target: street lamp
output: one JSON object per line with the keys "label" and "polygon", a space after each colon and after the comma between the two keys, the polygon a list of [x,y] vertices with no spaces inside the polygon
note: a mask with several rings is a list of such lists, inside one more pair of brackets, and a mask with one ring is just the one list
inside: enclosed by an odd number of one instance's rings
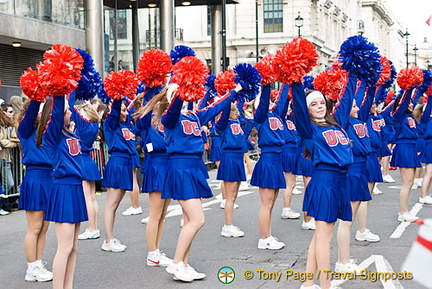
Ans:
{"label": "street lamp", "polygon": [[417,51],[419,50],[416,46],[416,44],[415,44],[413,49],[414,53],[414,58],[415,62],[414,60],[415,65],[417,65]]}
{"label": "street lamp", "polygon": [[300,15],[300,12],[298,12],[298,16],[295,19],[295,25],[298,29],[298,35],[300,38],[300,29],[303,25],[303,19]]}
{"label": "street lamp", "polygon": [[406,66],[407,68],[409,63],[408,60],[408,36],[411,34],[407,32],[409,31],[408,30],[406,27],[406,32],[403,34],[402,34],[405,38],[406,36]]}

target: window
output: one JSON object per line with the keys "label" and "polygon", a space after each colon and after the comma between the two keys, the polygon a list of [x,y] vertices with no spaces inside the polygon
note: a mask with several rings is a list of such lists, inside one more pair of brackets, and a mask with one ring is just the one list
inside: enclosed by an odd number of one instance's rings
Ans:
{"label": "window", "polygon": [[[117,35],[118,39],[127,39],[127,11],[125,10],[117,10]],[[110,9],[109,13],[110,25],[110,39],[114,39],[114,24],[115,26],[114,19],[114,11]]]}
{"label": "window", "polygon": [[283,0],[264,0],[264,33],[279,32],[283,32]]}

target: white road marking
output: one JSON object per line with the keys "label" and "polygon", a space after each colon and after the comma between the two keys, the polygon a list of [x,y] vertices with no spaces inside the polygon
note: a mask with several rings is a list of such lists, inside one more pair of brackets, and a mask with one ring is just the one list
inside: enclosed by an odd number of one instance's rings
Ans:
{"label": "white road marking", "polygon": [[[412,223],[409,222],[401,222],[389,238],[400,238],[404,232],[407,227]],[[415,217],[418,213],[423,207],[423,205],[419,203],[416,203],[410,211],[410,215],[411,213]]]}

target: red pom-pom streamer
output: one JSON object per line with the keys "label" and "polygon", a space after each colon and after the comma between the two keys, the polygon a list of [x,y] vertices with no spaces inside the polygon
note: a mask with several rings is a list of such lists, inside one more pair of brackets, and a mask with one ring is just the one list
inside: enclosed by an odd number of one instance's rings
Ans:
{"label": "red pom-pom streamer", "polygon": [[166,84],[167,74],[172,70],[172,64],[170,56],[164,51],[159,49],[152,49],[143,53],[142,57],[139,59],[137,73],[138,79],[146,85],[146,87],[152,88],[156,86],[162,86]]}
{"label": "red pom-pom streamer", "polygon": [[254,65],[262,77],[261,81],[262,85],[268,85],[277,81],[277,77],[274,70],[273,65],[275,55],[271,54],[269,54],[262,58],[259,62]]}
{"label": "red pom-pom streamer", "polygon": [[299,37],[292,39],[292,42],[285,44],[281,49],[277,51],[274,60],[274,65],[276,73],[278,76],[278,80],[283,83],[292,84],[292,82],[301,82],[303,77],[308,74],[317,63],[318,55],[316,51],[316,48],[309,40]]}
{"label": "red pom-pom streamer", "polygon": [[391,76],[391,65],[389,61],[386,57],[382,56],[381,57],[380,59],[382,68],[380,76],[378,81],[377,82],[377,86],[383,85]]}
{"label": "red pom-pom streamer", "polygon": [[272,89],[270,92],[270,97],[272,101],[275,101],[277,99],[278,95],[279,92],[275,89]]}
{"label": "red pom-pom streamer", "polygon": [[20,85],[23,92],[29,99],[42,102],[46,100],[46,95],[40,85],[40,74],[38,70],[34,70],[33,71],[31,67],[28,67],[26,71],[25,70],[20,78]]}
{"label": "red pom-pom streamer", "polygon": [[219,73],[216,78],[214,84],[217,91],[219,95],[224,95],[236,87],[236,85],[234,81],[234,79],[236,76],[233,70],[229,69],[227,70]]}
{"label": "red pom-pom streamer", "polygon": [[62,96],[70,93],[78,87],[78,82],[81,78],[81,71],[83,67],[84,61],[80,53],[71,47],[63,44],[57,44],[52,46],[50,50],[46,51],[43,56],[45,60],[37,67],[40,73],[40,84],[47,95],[54,96]]}
{"label": "red pom-pom streamer", "polygon": [[346,84],[348,80],[348,73],[339,66],[333,67],[322,72],[316,76],[313,83],[315,89],[321,92],[328,97],[332,99],[337,100],[340,93],[343,88]]}
{"label": "red pom-pom streamer", "polygon": [[127,97],[133,100],[135,97],[138,85],[138,79],[136,74],[129,70],[124,69],[116,72],[112,71],[106,76],[104,80],[104,86],[106,94],[110,97],[115,100],[121,100],[123,96]]}
{"label": "red pom-pom streamer", "polygon": [[209,72],[208,67],[199,59],[193,56],[187,56],[180,59],[173,67],[173,74],[172,81],[180,86],[177,90],[177,92],[182,100],[190,102],[202,99],[206,91],[204,85],[206,82],[205,78]]}
{"label": "red pom-pom streamer", "polygon": [[388,91],[385,101],[385,105],[386,104],[390,103],[393,99],[395,95],[396,94],[392,91]]}
{"label": "red pom-pom streamer", "polygon": [[432,94],[432,85],[430,85],[426,93],[427,96],[431,96]]}
{"label": "red pom-pom streamer", "polygon": [[424,76],[423,75],[423,71],[417,66],[413,66],[411,67],[402,69],[398,74],[397,78],[397,82],[400,88],[404,90],[408,90],[416,86],[422,85]]}

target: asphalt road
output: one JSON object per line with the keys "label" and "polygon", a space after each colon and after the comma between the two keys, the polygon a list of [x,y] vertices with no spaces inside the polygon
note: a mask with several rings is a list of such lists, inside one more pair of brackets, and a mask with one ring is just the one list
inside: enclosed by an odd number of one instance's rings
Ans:
{"label": "asphalt road", "polygon": [[[114,232],[115,237],[128,246],[124,253],[108,253],[101,250],[102,239],[79,241],[74,287],[79,289],[114,288],[124,289],[145,288],[299,288],[301,283],[300,279],[305,268],[308,246],[314,232],[301,230],[301,220],[285,220],[280,218],[282,207],[282,198],[281,193],[274,209],[273,222],[273,234],[287,245],[281,251],[257,250],[259,234],[257,222],[257,216],[260,204],[258,189],[254,186],[240,193],[238,200],[239,208],[235,210],[234,223],[247,233],[243,238],[224,238],[219,235],[223,222],[223,210],[219,208],[219,193],[218,182],[214,180],[216,171],[212,169],[209,182],[216,197],[202,201],[206,216],[206,223],[195,238],[190,255],[190,264],[198,271],[208,274],[205,280],[185,284],[175,280],[162,268],[146,266],[147,247],[145,237],[145,225],[139,221],[148,215],[148,200],[146,195],[141,194],[141,203],[144,211],[142,215],[122,216],[121,212],[130,206],[130,199],[127,195],[119,206]],[[379,188],[384,191],[383,195],[373,196],[370,206],[368,228],[380,235],[381,241],[377,243],[359,242],[354,240],[355,229],[352,234],[351,256],[361,264],[368,274],[361,278],[336,282],[343,288],[397,288],[416,289],[424,288],[412,280],[396,280],[383,283],[379,280],[373,281],[376,272],[400,272],[403,263],[417,235],[418,225],[412,224],[408,225],[399,238],[390,238],[400,223],[396,220],[399,204],[400,177],[398,171],[391,171],[392,176],[397,180],[394,184],[380,184]],[[52,287],[52,282],[36,283],[24,281],[26,262],[23,247],[23,241],[27,225],[24,211],[18,211],[6,216],[0,217],[0,288],[10,289],[21,288],[43,289]],[[180,227],[181,212],[177,203],[173,201],[167,215],[162,243],[162,248],[169,257],[173,256]],[[44,260],[48,261],[48,268],[52,270],[52,262],[56,249],[55,225],[51,224],[48,232]],[[423,218],[432,217],[432,206],[416,205],[420,192],[420,188],[411,192],[410,207],[420,211],[417,215]],[[218,279],[218,270],[227,265],[235,271],[235,280],[229,284],[222,284]],[[106,192],[97,196],[100,208],[100,227],[103,238],[102,215],[105,203]],[[302,195],[295,195],[291,207],[300,212]],[[333,265],[337,257],[336,237],[332,239],[331,257]],[[87,224],[82,224],[82,232]]]}

